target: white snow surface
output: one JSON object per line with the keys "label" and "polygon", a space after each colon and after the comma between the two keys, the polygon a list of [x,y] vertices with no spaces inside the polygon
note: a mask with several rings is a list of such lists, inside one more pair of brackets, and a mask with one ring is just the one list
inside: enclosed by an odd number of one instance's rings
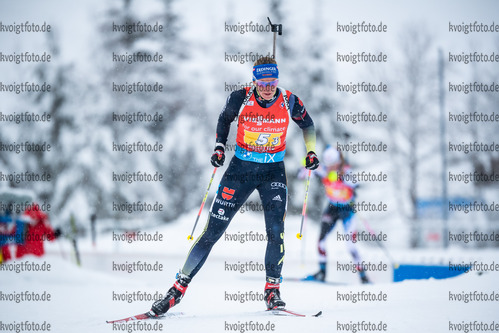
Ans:
{"label": "white snow surface", "polygon": [[[347,263],[351,260],[344,244],[333,240],[335,229],[328,239],[329,265],[328,282],[342,282],[343,284],[300,282],[289,279],[302,277],[317,270],[315,244],[318,233],[317,224],[307,224],[302,241],[296,238],[300,221],[299,217],[286,219],[286,256],[281,287],[281,295],[290,310],[307,314],[323,311],[323,316],[316,318],[283,317],[264,313],[264,301],[230,301],[227,295],[250,292],[263,293],[265,272],[237,272],[226,269],[227,265],[250,262],[263,263],[266,242],[262,241],[244,243],[229,241],[223,236],[213,249],[206,263],[191,283],[182,302],[169,312],[183,315],[155,320],[142,321],[141,324],[113,325],[105,322],[145,312],[150,309],[151,301],[113,301],[113,294],[164,293],[174,282],[175,274],[183,264],[191,244],[187,239],[197,213],[193,212],[181,217],[176,223],[140,231],[163,236],[163,240],[156,242],[126,242],[113,240],[112,233],[99,235],[96,248],[92,246],[90,238],[80,239],[79,244],[82,255],[82,267],[75,266],[69,242],[64,239],[46,244],[47,254],[43,258],[25,257],[22,261],[51,264],[50,272],[1,272],[1,292],[8,295],[23,292],[48,293],[52,296],[49,302],[30,302],[0,301],[0,311],[2,324],[20,323],[26,321],[51,324],[51,332],[141,332],[152,331],[177,332],[251,332],[274,327],[270,332],[368,332],[352,325],[359,323],[386,324],[387,332],[448,332],[450,323],[460,324],[476,321],[486,323],[498,322],[498,301],[464,302],[449,301],[449,293],[497,293],[497,272],[490,272],[479,275],[474,272],[443,280],[408,280],[397,283],[391,282],[391,271],[369,275],[374,283],[369,285],[361,285],[356,274],[336,271],[336,262]],[[443,263],[476,260],[486,263],[499,262],[497,251],[462,250],[457,248],[446,251],[413,252],[389,248],[396,262]],[[263,214],[251,212],[236,215],[226,232],[231,235],[248,232],[263,233]],[[164,265],[161,271],[128,273],[113,271],[113,264],[138,262]],[[386,293],[386,301],[339,301],[337,294],[348,293]],[[378,248],[357,243],[364,260],[389,262]],[[193,236],[197,237],[202,230],[206,209]]]}

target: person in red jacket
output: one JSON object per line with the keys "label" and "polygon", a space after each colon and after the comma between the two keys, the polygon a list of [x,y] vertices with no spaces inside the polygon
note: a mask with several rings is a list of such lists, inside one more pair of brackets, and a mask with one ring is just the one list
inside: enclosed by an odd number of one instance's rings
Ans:
{"label": "person in red jacket", "polygon": [[31,207],[24,212],[24,217],[28,217],[31,221],[28,226],[26,238],[24,244],[17,245],[16,258],[20,258],[27,254],[31,254],[40,257],[44,255],[44,247],[43,242],[46,240],[52,241],[60,235],[60,231],[58,230],[54,231],[49,222],[48,215],[41,211],[39,205],[34,203]]}
{"label": "person in red jacket", "polygon": [[0,264],[4,262],[12,259],[11,252],[9,248],[9,243],[7,242],[7,238],[12,235],[12,231],[10,230],[9,225],[13,222],[8,212],[3,212],[5,213],[0,212]]}
{"label": "person in red jacket", "polygon": [[[27,229],[27,223],[24,219],[20,218],[13,213],[12,209],[8,208],[0,213],[0,249],[1,247],[0,256],[0,264],[5,261],[12,260],[13,256],[11,252],[10,246],[21,244],[25,241],[26,237]],[[9,203],[8,207],[12,205],[12,203]]]}

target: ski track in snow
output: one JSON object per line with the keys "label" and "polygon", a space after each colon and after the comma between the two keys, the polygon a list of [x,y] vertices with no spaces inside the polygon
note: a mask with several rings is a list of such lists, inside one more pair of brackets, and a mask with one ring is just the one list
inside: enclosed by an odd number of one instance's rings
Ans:
{"label": "ski track in snow", "polygon": [[[105,322],[145,312],[150,309],[151,301],[113,301],[113,293],[130,293],[137,291],[153,294],[157,292],[164,293],[173,284],[175,274],[181,266],[191,244],[185,239],[193,216],[186,216],[177,223],[148,231],[153,233],[157,230],[166,237],[163,242],[149,243],[112,242],[112,234],[98,236],[98,248],[92,248],[89,239],[80,240],[83,267],[77,267],[70,258],[69,244],[47,243],[48,254],[44,258],[26,257],[22,261],[51,264],[51,272],[1,272],[1,292],[5,294],[25,292],[48,293],[52,296],[50,302],[26,302],[0,301],[1,320],[3,324],[26,321],[51,323],[51,332],[100,332],[147,331],[147,327],[166,332],[251,332],[255,324],[274,328],[273,332],[353,332],[352,326],[349,330],[341,330],[340,324],[353,324],[359,322],[386,323],[388,332],[449,332],[449,322],[458,323],[473,321],[492,322],[499,312],[498,302],[449,302],[449,292],[458,293],[476,291],[488,293],[497,292],[497,271],[483,274],[470,273],[446,280],[414,280],[390,284],[388,274],[373,275],[374,285],[360,285],[356,274],[342,275],[332,271],[327,280],[346,283],[338,285],[283,280],[281,294],[289,309],[303,314],[314,314],[322,310],[323,316],[316,318],[283,317],[265,313],[263,301],[240,301],[228,300],[227,296],[245,292],[262,293],[264,284],[264,272],[237,272],[225,270],[226,264],[253,262],[263,263],[265,242],[236,243],[220,240],[213,250],[205,265],[190,285],[183,300],[170,312],[183,314],[178,316],[114,326]],[[283,276],[300,277],[316,269],[314,239],[318,229],[310,224],[305,260],[301,258],[301,242],[293,238],[298,219],[289,218],[287,222],[286,258]],[[459,262],[469,257],[498,262],[497,251],[466,251],[455,249],[447,253],[433,249],[434,256],[452,257]],[[160,262],[164,270],[157,272],[117,272],[112,270],[112,264],[139,261],[153,263]],[[236,217],[227,232],[263,231],[263,222],[260,216],[247,214],[244,219]],[[387,302],[372,302],[360,301],[355,303],[337,300],[337,293],[385,292]],[[331,260],[350,260],[343,244],[329,240],[328,245]],[[365,258],[383,258],[378,248],[360,247]]]}

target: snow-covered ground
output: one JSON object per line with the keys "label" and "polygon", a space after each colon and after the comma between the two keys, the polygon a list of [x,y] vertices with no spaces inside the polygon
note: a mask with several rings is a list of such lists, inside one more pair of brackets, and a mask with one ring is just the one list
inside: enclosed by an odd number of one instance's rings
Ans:
{"label": "snow-covered ground", "polygon": [[[187,239],[195,214],[187,214],[171,225],[140,231],[164,236],[162,241],[144,242],[130,242],[113,240],[113,233],[99,235],[96,248],[92,246],[90,239],[81,239],[79,245],[82,255],[82,267],[75,266],[69,243],[65,240],[47,244],[47,255],[42,258],[26,257],[22,262],[51,265],[50,272],[23,272],[1,271],[0,320],[0,331],[9,331],[22,322],[51,325],[51,332],[117,332],[121,331],[208,332],[251,332],[256,331],[285,332],[357,332],[378,331],[384,327],[386,332],[436,332],[477,330],[477,325],[498,322],[499,298],[494,301],[454,301],[449,299],[472,292],[498,295],[497,271],[479,275],[474,272],[445,280],[415,280],[391,283],[391,271],[370,275],[374,283],[370,285],[361,285],[356,274],[337,271],[336,262],[347,263],[351,260],[344,245],[329,238],[328,247],[330,257],[328,282],[339,282],[326,284],[292,281],[316,270],[315,240],[318,230],[316,225],[308,224],[303,240],[296,239],[300,218],[289,218],[286,222],[286,256],[280,293],[290,309],[308,314],[323,310],[323,316],[315,318],[280,317],[263,312],[264,304],[260,297],[264,284],[264,272],[257,270],[263,262],[265,241],[234,242],[229,238],[250,232],[263,234],[263,220],[260,214],[246,213],[237,215],[222,238],[215,246],[205,265],[190,285],[185,297],[171,312],[183,315],[163,319],[115,325],[107,324],[106,320],[118,319],[147,311],[152,302],[148,300],[126,301],[136,293],[151,295],[164,292],[172,285],[176,273],[182,265],[191,244]],[[389,249],[396,260],[413,261],[450,260],[457,263],[478,260],[485,263],[499,263],[497,251],[474,251],[454,249],[444,252],[433,250],[419,253]],[[163,265],[161,270],[149,272],[118,272],[113,264],[130,264],[138,261],[158,266]],[[378,248],[359,245],[365,261],[390,263]],[[24,301],[6,300],[25,292],[50,295],[50,301]],[[382,295],[383,300],[352,300],[360,294]],[[246,264],[257,271],[233,271],[237,267]],[[203,226],[199,224],[195,237],[201,232]],[[471,328],[464,326],[471,322],[476,323]]]}

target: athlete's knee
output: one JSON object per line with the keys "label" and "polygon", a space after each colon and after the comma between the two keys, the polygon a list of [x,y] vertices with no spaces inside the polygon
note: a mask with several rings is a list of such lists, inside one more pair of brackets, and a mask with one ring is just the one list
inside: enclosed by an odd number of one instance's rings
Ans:
{"label": "athlete's knee", "polygon": [[267,232],[268,242],[274,243],[283,243],[284,235],[284,231],[283,222],[278,222],[276,223],[272,223],[270,227],[268,229],[267,227]]}
{"label": "athlete's knee", "polygon": [[332,221],[332,216],[329,214],[323,214],[321,218],[321,222],[324,224],[330,224]]}
{"label": "athlete's knee", "polygon": [[205,242],[215,242],[222,236],[226,229],[230,221],[230,219],[224,217],[216,214],[210,213],[211,215],[207,226],[202,236],[201,235],[201,240]]}
{"label": "athlete's knee", "polygon": [[356,247],[353,243],[349,242],[347,242],[347,246],[348,250],[353,258],[355,259],[353,260],[359,260],[360,258],[359,254]]}

